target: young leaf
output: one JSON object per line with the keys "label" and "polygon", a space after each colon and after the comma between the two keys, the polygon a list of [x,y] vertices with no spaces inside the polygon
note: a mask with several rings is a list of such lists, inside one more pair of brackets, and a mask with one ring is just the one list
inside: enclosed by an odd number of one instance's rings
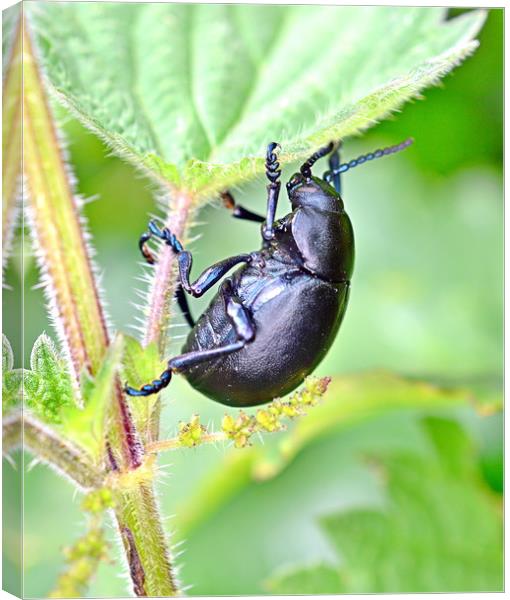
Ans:
{"label": "young leaf", "polygon": [[21,402],[21,395],[22,369],[17,369],[13,370],[14,360],[12,349],[10,343],[5,335],[2,333],[2,410],[3,414],[7,413],[13,408]]}
{"label": "young leaf", "polygon": [[409,7],[268,6],[149,3],[44,3],[27,4],[37,35],[44,66],[58,98],[87,126],[103,138],[113,149],[158,179],[203,195],[237,184],[263,171],[265,145],[276,139],[282,146],[281,160],[286,163],[306,156],[324,142],[360,133],[446,74],[478,46],[473,40],[484,21],[484,12],[476,11],[445,21],[446,9]]}
{"label": "young leaf", "polygon": [[[327,517],[323,521],[323,527],[342,558],[342,566],[337,568],[339,587],[329,589],[329,593],[389,593],[502,591],[502,546],[501,521],[498,512],[476,474],[471,471],[450,472],[451,454],[457,462],[461,456],[464,463],[471,464],[473,460],[471,444],[458,424],[447,420],[435,419],[426,421],[426,430],[437,453],[437,460],[425,459],[416,455],[391,455],[375,459],[378,470],[382,471],[382,481],[387,490],[388,500],[384,510],[359,509]],[[281,594],[302,593],[317,576],[317,570],[306,568],[274,579],[270,585],[271,592]],[[443,443],[447,437],[450,443]]]}
{"label": "young leaf", "polygon": [[65,362],[59,355],[52,341],[46,334],[42,334],[34,344],[31,355],[31,371],[24,371],[24,397],[26,405],[45,422],[56,424],[61,423],[61,412],[64,406],[74,405],[74,396],[72,380]]}
{"label": "young leaf", "polygon": [[94,379],[93,384],[89,381],[85,386],[84,404],[83,408],[73,405],[66,406],[61,412],[62,423],[61,428],[68,437],[90,452],[95,461],[99,462],[104,451],[104,434],[106,410],[110,404],[122,355],[123,343],[123,338],[119,335],[109,349],[102,365]]}
{"label": "young leaf", "polygon": [[[134,337],[125,336],[124,350],[122,366],[123,378],[129,385],[138,388],[155,378],[165,369],[166,363],[160,360],[158,348],[156,343],[151,343],[144,348]],[[148,443],[157,439],[157,433],[153,430],[156,425],[154,418],[159,419],[159,413],[157,409],[159,401],[157,394],[149,397],[130,398],[130,407],[135,425],[144,443]]]}
{"label": "young leaf", "polygon": [[8,339],[3,333],[2,335],[2,372],[4,373],[8,371],[12,370],[14,364],[14,360],[12,348]]}

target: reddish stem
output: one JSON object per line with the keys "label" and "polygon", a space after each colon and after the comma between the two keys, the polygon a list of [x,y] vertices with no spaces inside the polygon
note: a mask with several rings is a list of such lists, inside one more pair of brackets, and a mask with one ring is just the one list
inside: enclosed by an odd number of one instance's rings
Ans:
{"label": "reddish stem", "polygon": [[[157,342],[160,353],[164,355],[166,348],[170,315],[170,306],[175,290],[175,279],[174,274],[175,262],[175,254],[169,246],[163,244],[158,256],[151,289],[149,293],[149,311],[143,344],[147,345],[153,342]],[[192,197],[188,192],[178,191],[173,199],[172,207],[166,220],[166,226],[181,240],[185,235],[190,214],[192,202]]]}

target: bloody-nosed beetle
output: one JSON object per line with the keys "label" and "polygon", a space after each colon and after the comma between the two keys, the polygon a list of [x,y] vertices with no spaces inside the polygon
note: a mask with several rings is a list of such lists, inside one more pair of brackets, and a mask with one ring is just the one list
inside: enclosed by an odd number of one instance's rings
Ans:
{"label": "bloody-nosed beetle", "polygon": [[[162,240],[176,252],[179,268],[179,286],[176,294],[178,303],[191,329],[180,355],[169,360],[167,369],[155,380],[139,389],[126,386],[125,391],[132,396],[145,396],[156,393],[168,385],[174,372],[182,373],[192,386],[213,400],[231,406],[255,406],[284,395],[296,388],[318,365],[334,341],[346,310],[354,261],[354,238],[352,226],[341,197],[341,173],[371,160],[400,151],[411,144],[410,138],[399,144],[361,156],[347,163],[340,164],[338,144],[331,143],[315,152],[288,181],[287,189],[292,211],[280,220],[274,221],[281,184],[276,142],[269,144],[266,157],[267,209],[265,218],[236,204],[229,191],[222,194],[225,205],[232,210],[234,217],[261,223],[262,245],[260,250],[231,257],[212,265],[191,284],[192,254],[186,250],[168,228],[160,229],[154,220],[149,223],[149,231],[141,236],[139,246],[146,260],[152,264],[155,260],[146,243],[153,236]],[[210,305],[195,323],[191,316],[186,295],[200,297],[237,265],[237,270],[222,282]],[[312,167],[318,159],[329,154],[329,169],[321,179],[312,175]]]}

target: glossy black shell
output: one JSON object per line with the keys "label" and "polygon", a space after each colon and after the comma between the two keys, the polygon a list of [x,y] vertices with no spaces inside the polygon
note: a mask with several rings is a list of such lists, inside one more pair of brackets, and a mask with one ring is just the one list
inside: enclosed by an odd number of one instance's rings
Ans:
{"label": "glossy black shell", "polygon": [[[346,310],[354,258],[354,238],[351,224],[339,196],[331,186],[316,178],[288,191],[293,211],[276,224],[274,239],[264,244],[251,263],[240,268],[230,277],[233,291],[249,311],[255,325],[255,338],[239,351],[198,365],[182,372],[192,386],[213,400],[232,406],[254,406],[286,394],[295,388],[311,373],[324,357],[334,340]],[[217,293],[190,333],[182,350],[186,352],[215,348],[237,341],[236,333],[226,313],[223,295]]]}

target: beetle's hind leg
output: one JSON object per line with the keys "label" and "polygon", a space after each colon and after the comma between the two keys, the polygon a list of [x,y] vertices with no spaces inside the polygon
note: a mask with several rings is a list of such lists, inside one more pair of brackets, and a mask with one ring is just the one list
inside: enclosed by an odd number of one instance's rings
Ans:
{"label": "beetle's hind leg", "polygon": [[225,303],[226,313],[234,327],[238,340],[227,345],[215,348],[190,352],[180,355],[169,360],[167,369],[156,379],[138,389],[126,386],[124,391],[131,396],[148,396],[159,392],[169,384],[173,373],[182,371],[207,361],[224,356],[240,350],[255,337],[255,328],[249,312],[242,304],[238,297],[233,292],[231,282],[227,279],[222,286],[221,290]]}
{"label": "beetle's hind leg", "polygon": [[260,223],[264,222],[265,217],[251,211],[236,203],[232,195],[229,191],[225,191],[220,194],[223,201],[224,206],[231,211],[232,216],[235,218]]}

